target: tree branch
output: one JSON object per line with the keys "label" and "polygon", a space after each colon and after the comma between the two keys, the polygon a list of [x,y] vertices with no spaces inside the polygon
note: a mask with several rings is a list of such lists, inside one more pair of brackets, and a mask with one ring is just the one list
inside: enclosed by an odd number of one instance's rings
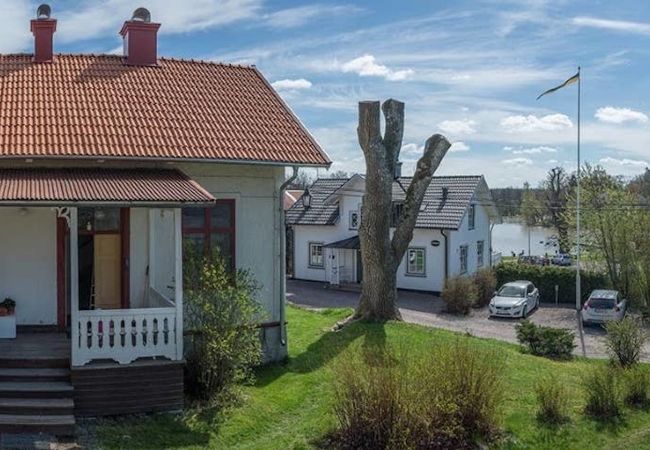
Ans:
{"label": "tree branch", "polygon": [[395,166],[399,158],[402,143],[404,126],[404,103],[393,99],[388,99],[382,104],[382,109],[385,119],[385,129],[383,142],[387,152],[387,160],[390,170],[394,174],[395,170]]}
{"label": "tree branch", "polygon": [[443,136],[439,134],[435,134],[429,138],[426,142],[423,156],[419,159],[415,173],[407,190],[403,210],[403,216],[397,226],[391,242],[395,258],[399,261],[403,256],[413,236],[413,231],[424,196],[434,174],[451,145],[449,141]]}
{"label": "tree branch", "polygon": [[380,117],[380,101],[364,101],[359,103],[359,118],[357,132],[360,145],[362,149],[365,153],[376,144],[381,142]]}

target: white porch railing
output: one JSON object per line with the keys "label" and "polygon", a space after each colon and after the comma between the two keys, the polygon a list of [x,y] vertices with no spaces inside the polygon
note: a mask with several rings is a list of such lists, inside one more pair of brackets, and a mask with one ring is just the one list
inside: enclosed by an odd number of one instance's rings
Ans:
{"label": "white porch railing", "polygon": [[172,307],[158,308],[114,310],[98,310],[78,311],[77,320],[73,325],[76,329],[77,340],[72,342],[75,359],[75,365],[83,365],[93,360],[113,360],[121,364],[127,364],[139,358],[152,357],[164,357],[173,360],[177,358],[177,344],[176,309]]}
{"label": "white porch railing", "polygon": [[502,253],[500,252],[495,252],[491,254],[491,265],[494,266],[498,265],[502,260]]}

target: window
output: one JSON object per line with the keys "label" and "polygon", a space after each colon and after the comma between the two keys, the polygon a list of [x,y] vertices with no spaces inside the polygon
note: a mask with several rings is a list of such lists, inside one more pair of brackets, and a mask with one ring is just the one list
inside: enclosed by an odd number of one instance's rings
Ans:
{"label": "window", "polygon": [[211,255],[216,253],[223,258],[227,266],[234,270],[235,266],[235,200],[218,200],[212,208],[189,208],[183,209],[183,240],[185,248],[190,247],[206,255]]}
{"label": "window", "polygon": [[396,227],[399,222],[401,221],[403,213],[404,205],[402,202],[393,202],[392,206],[391,215],[391,227]]}
{"label": "window", "polygon": [[460,247],[460,273],[466,273],[468,269],[468,245],[464,245]]}
{"label": "window", "polygon": [[469,206],[468,217],[468,229],[472,231],[475,227],[475,206],[476,205],[472,204]]}
{"label": "window", "polygon": [[484,262],[484,241],[477,241],[477,264],[479,267],[483,266]]}
{"label": "window", "polygon": [[349,229],[352,230],[357,230],[359,227],[359,212],[354,210],[350,210],[352,211],[349,211]]}
{"label": "window", "polygon": [[309,267],[316,268],[324,268],[323,245],[322,243],[310,242],[309,245]]}
{"label": "window", "polygon": [[412,275],[423,276],[426,274],[425,269],[425,248],[409,248],[407,251],[407,266],[406,271],[407,275]]}

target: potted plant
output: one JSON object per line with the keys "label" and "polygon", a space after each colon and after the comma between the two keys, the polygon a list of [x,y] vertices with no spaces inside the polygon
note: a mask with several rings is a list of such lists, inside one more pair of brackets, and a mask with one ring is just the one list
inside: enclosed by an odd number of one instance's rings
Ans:
{"label": "potted plant", "polygon": [[12,299],[6,297],[4,301],[0,302],[0,338],[16,338],[16,325],[15,310],[16,302]]}

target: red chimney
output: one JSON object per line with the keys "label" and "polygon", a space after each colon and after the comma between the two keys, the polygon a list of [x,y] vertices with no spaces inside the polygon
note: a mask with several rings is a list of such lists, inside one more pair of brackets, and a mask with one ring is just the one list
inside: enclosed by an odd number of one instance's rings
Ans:
{"label": "red chimney", "polygon": [[157,32],[160,26],[160,23],[151,23],[151,19],[149,11],[144,8],[139,8],[134,11],[131,20],[125,22],[120,32],[123,37],[124,53],[125,62],[127,65],[150,66],[157,66]]}
{"label": "red chimney", "polygon": [[48,62],[52,62],[53,58],[53,35],[56,30],[57,20],[50,18],[51,10],[47,4],[43,4],[37,8],[37,19],[31,20],[31,30],[34,36],[35,49],[34,54],[34,61],[38,63]]}

